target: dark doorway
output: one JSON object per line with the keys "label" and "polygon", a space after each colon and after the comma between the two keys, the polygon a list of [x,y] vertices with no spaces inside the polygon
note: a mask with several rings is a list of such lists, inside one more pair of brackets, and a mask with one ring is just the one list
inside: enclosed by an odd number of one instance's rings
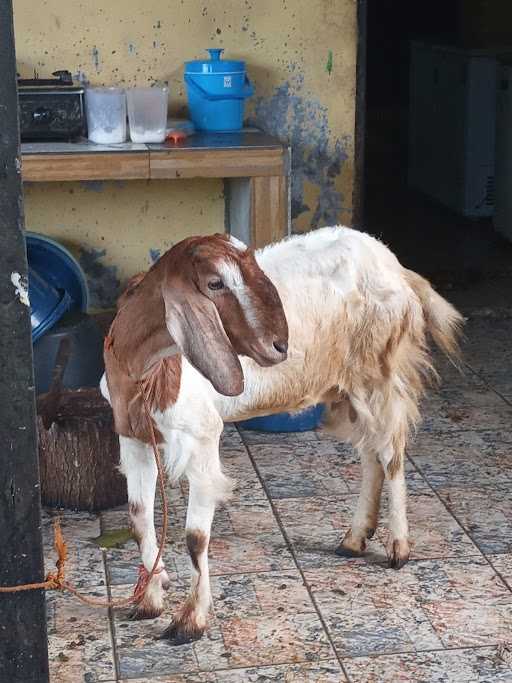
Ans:
{"label": "dark doorway", "polygon": [[[411,187],[408,178],[409,149],[411,40],[422,40],[428,43],[472,48],[501,50],[512,45],[512,12],[506,0],[486,4],[478,0],[433,0],[417,3],[406,0],[367,0],[366,35],[366,66],[365,151],[363,199],[364,228],[380,238],[392,248],[403,264],[429,277],[439,289],[452,291],[450,298],[457,303],[478,306],[497,306],[510,305],[512,298],[512,243],[495,231],[492,217],[467,217]],[[450,145],[446,144],[446,154],[450,155]]]}

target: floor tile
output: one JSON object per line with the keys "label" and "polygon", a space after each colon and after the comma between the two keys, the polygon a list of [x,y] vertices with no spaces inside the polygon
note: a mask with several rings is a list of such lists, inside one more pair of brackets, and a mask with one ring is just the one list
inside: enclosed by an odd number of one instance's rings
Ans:
{"label": "floor tile", "polygon": [[[150,678],[152,683],[342,683],[346,680],[337,660],[327,660],[316,663],[285,664],[281,665],[224,670],[215,672],[155,677]],[[119,683],[148,683],[149,678],[143,679],[125,679]]]}
{"label": "floor tile", "polygon": [[331,657],[333,653],[318,616],[312,613],[302,614],[281,614],[271,617],[235,617],[221,621],[221,629],[226,646],[230,654],[228,661],[230,666],[243,667],[293,662],[302,662]]}
{"label": "floor tile", "polygon": [[294,561],[280,532],[273,532],[269,533],[262,533],[255,536],[250,535],[228,536],[212,538],[210,544],[210,575],[218,575],[252,571],[257,572],[281,570],[294,567]]}
{"label": "floor tile", "polygon": [[216,673],[212,673],[196,672],[198,673],[173,674],[158,676],[160,675],[151,675],[150,677],[136,678],[126,678],[120,679],[119,683],[219,683]]}
{"label": "floor tile", "polygon": [[284,443],[251,445],[250,449],[266,488],[272,498],[295,498],[336,494],[343,495],[351,490],[343,476],[344,468],[352,468],[357,457],[349,446],[342,444],[330,444],[317,441],[307,441],[300,445],[293,445]]}
{"label": "floor tile", "polygon": [[464,559],[436,560],[411,562],[399,571],[353,563],[328,569],[307,570],[305,574],[317,604],[326,622],[338,654],[343,657],[426,650],[448,647],[466,647],[498,644],[509,639],[512,632],[512,594],[482,557]]}
{"label": "floor tile", "polygon": [[512,679],[512,659],[504,649],[494,647],[490,648],[465,649],[407,654],[387,655],[375,657],[364,657],[353,659],[344,659],[343,663],[351,679],[360,683],[432,683],[510,683]]}
{"label": "floor tile", "polygon": [[500,400],[499,405],[495,406],[484,406],[480,407],[468,405],[459,405],[443,404],[436,413],[424,414],[419,433],[441,434],[472,430],[501,430],[505,431],[509,429],[512,421],[512,407]]}
{"label": "floor tile", "polygon": [[488,555],[488,558],[493,566],[503,579],[508,585],[512,591],[512,554],[504,554],[502,555]]}
{"label": "floor tile", "polygon": [[458,487],[447,486],[441,487],[437,490],[443,501],[459,522],[468,532],[481,551],[487,554],[512,552],[512,500],[510,484],[504,483],[492,486]]}
{"label": "floor tile", "polygon": [[292,614],[314,612],[315,608],[303,583],[302,578],[297,570],[291,570],[287,572],[273,572],[214,577],[212,581],[212,593],[214,597],[215,614],[220,620],[241,616],[261,616],[288,613]]}
{"label": "floor tile", "polygon": [[469,430],[445,434],[440,440],[439,434],[422,433],[409,447],[408,452],[431,486],[436,488],[444,486],[467,486],[500,484],[506,481],[512,482],[512,434],[505,435],[509,442],[502,442],[503,434],[494,432],[479,432]]}
{"label": "floor tile", "polygon": [[[107,610],[82,604],[73,596],[68,593],[48,592],[47,599],[48,644],[51,683],[92,683],[115,680],[115,670],[111,640],[109,619]],[[105,587],[93,587],[82,591],[92,598],[107,598]]]}

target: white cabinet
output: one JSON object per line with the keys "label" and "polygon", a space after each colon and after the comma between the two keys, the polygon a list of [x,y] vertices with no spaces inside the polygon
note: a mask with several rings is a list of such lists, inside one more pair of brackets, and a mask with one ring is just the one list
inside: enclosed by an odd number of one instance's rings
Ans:
{"label": "white cabinet", "polygon": [[410,185],[458,213],[468,217],[489,216],[494,212],[496,79],[497,63],[495,56],[483,51],[460,49],[414,41],[411,45],[410,85],[409,150],[408,180]]}

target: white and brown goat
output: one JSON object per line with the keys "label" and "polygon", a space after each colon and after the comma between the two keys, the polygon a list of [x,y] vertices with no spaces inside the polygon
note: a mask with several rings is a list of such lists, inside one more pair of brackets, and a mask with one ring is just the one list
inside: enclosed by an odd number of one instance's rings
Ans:
{"label": "white and brown goat", "polygon": [[[192,562],[193,579],[190,595],[163,635],[177,645],[202,636],[211,602],[208,566],[208,546],[215,505],[228,497],[234,483],[223,474],[219,456],[219,441],[224,423],[270,413],[299,410],[325,402],[330,430],[359,449],[362,466],[361,491],[352,523],[336,552],[350,556],[362,554],[376,527],[384,478],[388,481],[390,506],[388,555],[390,566],[400,568],[409,557],[404,455],[409,430],[419,419],[418,402],[426,382],[434,374],[427,346],[427,332],[451,358],[457,355],[456,337],[463,319],[422,277],[402,267],[390,250],[369,235],[344,227],[333,227],[288,239],[255,253],[236,240],[222,235],[190,238],[174,246],[146,274],[137,277],[120,299],[118,312],[105,343],[105,374],[100,387],[112,406],[121,448],[121,467],[127,478],[131,521],[147,572],[152,568],[158,550],[153,518],[157,471],[150,444],[150,430],[140,393],[144,391],[169,476],[175,478],[185,475],[190,483],[185,537]],[[148,619],[161,614],[169,580],[162,562],[134,616]]]}

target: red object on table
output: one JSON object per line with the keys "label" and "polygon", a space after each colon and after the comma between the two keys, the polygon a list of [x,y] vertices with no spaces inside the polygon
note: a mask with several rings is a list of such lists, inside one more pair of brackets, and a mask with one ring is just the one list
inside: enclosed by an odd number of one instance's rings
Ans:
{"label": "red object on table", "polygon": [[176,144],[177,143],[181,142],[186,139],[187,135],[185,132],[178,130],[173,130],[175,131],[170,131],[166,136],[166,141],[170,141]]}

